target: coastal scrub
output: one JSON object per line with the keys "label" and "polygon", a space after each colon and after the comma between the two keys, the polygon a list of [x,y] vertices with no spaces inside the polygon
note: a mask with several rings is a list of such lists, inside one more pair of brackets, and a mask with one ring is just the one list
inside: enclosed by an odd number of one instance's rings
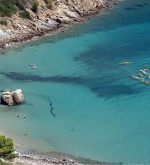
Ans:
{"label": "coastal scrub", "polygon": [[37,0],[33,0],[32,5],[32,11],[36,13],[38,12],[38,10],[39,4]]}
{"label": "coastal scrub", "polygon": [[27,19],[31,20],[31,18],[30,13],[26,10],[25,10],[20,13],[21,17]]}
{"label": "coastal scrub", "polygon": [[7,138],[4,136],[0,135],[0,159],[11,160],[15,158],[16,158],[17,155],[13,152],[15,151],[13,140],[9,138]]}
{"label": "coastal scrub", "polygon": [[0,20],[0,24],[3,25],[7,26],[8,24],[7,20],[2,20],[1,22]]}
{"label": "coastal scrub", "polygon": [[52,0],[44,0],[44,1],[46,4],[47,8],[51,9],[52,7]]}
{"label": "coastal scrub", "polygon": [[0,0],[0,16],[2,17],[6,16],[11,17],[15,12],[16,14],[16,8],[14,6],[14,2],[11,0],[6,0],[8,1],[4,0]]}

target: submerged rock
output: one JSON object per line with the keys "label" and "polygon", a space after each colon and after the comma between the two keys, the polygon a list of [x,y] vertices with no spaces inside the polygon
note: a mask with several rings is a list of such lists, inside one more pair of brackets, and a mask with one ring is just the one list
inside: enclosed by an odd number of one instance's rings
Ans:
{"label": "submerged rock", "polygon": [[15,91],[10,92],[12,91],[6,91],[2,93],[1,98],[1,103],[7,105],[12,106],[10,105],[18,104],[22,103],[24,100],[24,96],[21,89],[18,89]]}

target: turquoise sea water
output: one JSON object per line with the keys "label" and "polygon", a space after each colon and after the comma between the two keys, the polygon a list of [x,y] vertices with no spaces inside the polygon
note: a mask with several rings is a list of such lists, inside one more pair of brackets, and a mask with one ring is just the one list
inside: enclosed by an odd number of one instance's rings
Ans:
{"label": "turquoise sea water", "polygon": [[[66,32],[52,37],[47,37],[35,42],[27,44],[20,48],[3,51],[0,54],[0,89],[8,88],[12,90],[19,88],[23,90],[25,97],[25,103],[21,105],[12,107],[0,106],[0,125],[1,131],[9,135],[15,139],[16,143],[20,145],[19,149],[29,150],[52,151],[67,153],[77,156],[104,161],[121,161],[127,163],[150,163],[150,92],[150,86],[142,84],[130,78],[129,75],[135,73],[146,64],[150,65],[150,4],[149,0],[128,0],[121,2],[111,10],[103,11],[101,15],[96,16],[86,21],[82,24],[75,25]],[[118,63],[123,60],[132,61],[132,65],[119,65]],[[31,69],[29,65],[33,63],[37,65],[37,69]],[[53,109],[51,112],[49,103],[50,99],[53,104]],[[18,113],[21,117],[17,117]],[[26,119],[22,118],[26,115]]]}

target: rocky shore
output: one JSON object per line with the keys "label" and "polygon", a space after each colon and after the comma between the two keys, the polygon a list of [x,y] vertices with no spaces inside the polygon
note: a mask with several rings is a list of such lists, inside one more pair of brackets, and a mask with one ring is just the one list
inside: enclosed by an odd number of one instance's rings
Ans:
{"label": "rocky shore", "polygon": [[[10,47],[16,43],[23,43],[27,41],[32,39],[34,37],[41,36],[48,33],[53,33],[62,31],[66,28],[69,23],[74,22],[80,22],[84,20],[84,17],[97,13],[102,9],[106,8],[110,8],[110,3],[111,5],[113,0],[67,0],[69,1],[63,0],[54,0],[53,3],[53,7],[50,9],[47,8],[45,3],[44,0],[38,0],[39,4],[39,9],[37,13],[35,14],[30,8],[26,8],[30,14],[32,18],[31,20],[22,18],[17,14],[15,14],[11,17],[5,17],[6,21],[7,19],[8,24],[7,26],[1,25],[0,26],[0,48],[5,48]],[[117,3],[117,0],[112,3]]]}
{"label": "rocky shore", "polygon": [[53,155],[55,154],[50,154],[48,158],[48,156],[39,155],[41,156],[37,155],[31,155],[19,154],[17,158],[15,159],[14,164],[20,163],[34,165],[54,165],[52,164],[56,165],[54,164],[64,165],[68,164],[69,165],[77,165],[80,163],[68,157],[64,157],[57,154]]}
{"label": "rocky shore", "polygon": [[68,156],[53,152],[45,154],[44,155],[40,153],[41,154],[35,155],[37,154],[18,154],[18,156],[13,163],[17,165],[19,163],[29,165],[61,165],[86,165],[84,164],[91,165],[121,165],[124,163],[120,162],[117,163],[113,162],[102,162],[94,160],[86,159],[78,157]]}

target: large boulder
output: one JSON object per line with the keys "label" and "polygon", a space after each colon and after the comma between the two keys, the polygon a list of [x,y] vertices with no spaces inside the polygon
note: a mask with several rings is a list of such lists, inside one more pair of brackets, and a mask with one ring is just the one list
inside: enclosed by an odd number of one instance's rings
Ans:
{"label": "large boulder", "polygon": [[21,89],[18,89],[15,91],[10,92],[12,91],[4,91],[1,96],[1,103],[7,105],[12,106],[10,105],[18,104],[22,103],[24,100],[24,96]]}
{"label": "large boulder", "polygon": [[17,90],[12,92],[12,95],[14,103],[18,104],[23,102],[24,100],[24,96],[21,89],[17,89]]}
{"label": "large boulder", "polygon": [[4,104],[9,105],[9,106],[14,104],[14,99],[13,101],[12,93],[9,91],[5,91],[7,92],[3,92],[3,94],[1,96],[1,103]]}

